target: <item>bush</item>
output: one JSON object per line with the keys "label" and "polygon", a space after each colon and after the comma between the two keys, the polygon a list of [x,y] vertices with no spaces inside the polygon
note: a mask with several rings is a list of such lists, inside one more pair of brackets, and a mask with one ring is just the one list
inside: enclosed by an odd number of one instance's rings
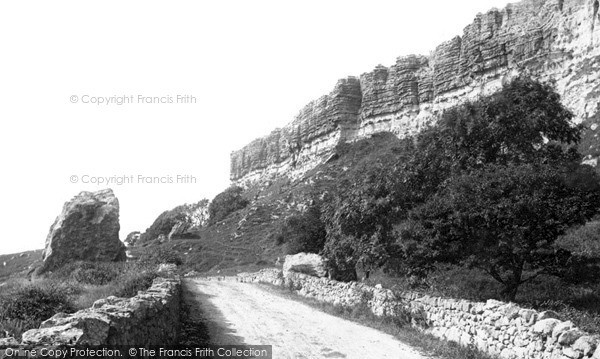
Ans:
{"label": "bush", "polygon": [[64,286],[53,285],[50,282],[49,285],[43,285],[29,284],[3,295],[0,299],[1,308],[0,312],[0,316],[3,320],[17,320],[38,324],[59,312],[73,312],[74,309],[65,290]]}
{"label": "bush", "polygon": [[209,213],[209,222],[212,224],[219,222],[235,211],[245,208],[249,204],[248,200],[242,197],[243,189],[240,187],[232,186],[216,196],[210,204],[208,209]]}
{"label": "bush", "polygon": [[138,243],[146,243],[157,238],[161,235],[168,235],[174,226],[179,222],[186,220],[186,215],[176,209],[165,211],[160,214],[150,227],[142,234],[140,236]]}
{"label": "bush", "polygon": [[280,245],[285,243],[287,254],[294,254],[302,252],[311,253],[318,253],[323,249],[326,233],[324,223],[320,220],[321,212],[319,206],[311,206],[305,213],[294,215],[287,218],[284,223],[280,231],[275,237],[276,244]]}
{"label": "bush", "polygon": [[68,283],[74,283],[86,285],[104,285],[109,283],[116,279],[125,268],[126,264],[125,262],[104,262],[78,261],[77,262],[69,263],[59,268],[55,271],[45,276],[52,281],[63,284]]}
{"label": "bush", "polygon": [[80,283],[96,285],[103,285],[108,283],[114,280],[118,276],[118,272],[114,269],[116,269],[113,264],[102,263],[101,265],[95,265],[88,263],[82,267],[77,270],[78,271],[73,272],[72,278]]}
{"label": "bush", "polygon": [[151,286],[154,279],[158,276],[155,270],[143,270],[140,272],[134,273],[122,279],[122,281],[115,295],[119,297],[132,297],[137,295],[138,291],[143,291],[147,289]]}

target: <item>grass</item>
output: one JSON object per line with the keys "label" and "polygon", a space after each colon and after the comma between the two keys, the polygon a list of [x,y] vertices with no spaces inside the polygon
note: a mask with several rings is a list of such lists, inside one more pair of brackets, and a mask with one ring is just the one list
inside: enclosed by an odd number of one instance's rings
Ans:
{"label": "grass", "polygon": [[17,276],[25,276],[29,270],[38,263],[41,263],[43,250],[36,250],[32,251],[28,251],[19,253],[0,255],[0,284],[12,277]]}
{"label": "grass", "polygon": [[129,249],[135,257],[142,256],[145,251],[151,251],[161,246],[180,253],[184,270],[205,273],[248,271],[274,265],[277,259],[285,256],[285,244],[278,245],[276,240],[285,219],[300,212],[300,208],[308,203],[316,196],[329,191],[335,186],[341,176],[356,172],[381,158],[391,158],[403,142],[391,134],[383,133],[351,144],[341,144],[335,150],[338,155],[338,159],[320,165],[309,171],[297,183],[281,177],[266,184],[256,183],[244,192],[243,196],[252,201],[249,205],[230,214],[218,222],[199,229],[194,233],[197,239],[178,239],[161,244],[155,243],[145,243]]}
{"label": "grass", "polygon": [[24,332],[30,329],[36,328],[45,320],[59,312],[70,313],[90,307],[96,301],[109,296],[126,297],[133,297],[140,291],[147,289],[157,275],[156,270],[157,264],[152,262],[108,263],[77,262],[68,265],[48,276],[35,278],[30,281],[23,278],[12,278],[3,285],[0,294],[0,331],[19,340]]}
{"label": "grass", "polygon": [[385,317],[377,317],[368,310],[366,303],[351,309],[326,303],[320,302],[314,299],[301,296],[288,289],[267,284],[260,284],[273,292],[283,297],[304,303],[322,312],[355,322],[359,324],[379,330],[393,336],[402,342],[414,348],[428,356],[444,359],[492,359],[493,357],[474,348],[463,347],[455,343],[441,340],[431,335],[417,330],[411,327],[408,314],[404,319]]}
{"label": "grass", "polygon": [[[523,307],[535,309],[540,311],[547,310],[556,311],[563,320],[570,320],[582,330],[595,334],[600,334],[600,284],[592,285],[569,285],[552,276],[541,276],[521,286],[515,302]],[[402,277],[392,277],[379,271],[372,274],[370,278],[366,283],[371,285],[380,284],[384,287],[398,292],[413,291],[433,296],[461,299],[483,302],[489,299],[501,300],[501,286],[489,276],[482,272],[475,269],[469,269],[447,265],[439,268],[428,276],[425,280],[417,281]]]}

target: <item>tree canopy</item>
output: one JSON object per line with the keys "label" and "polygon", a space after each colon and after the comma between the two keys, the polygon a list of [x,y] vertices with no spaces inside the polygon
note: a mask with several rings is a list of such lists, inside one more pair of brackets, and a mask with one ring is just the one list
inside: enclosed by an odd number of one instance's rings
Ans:
{"label": "tree canopy", "polygon": [[562,105],[559,97],[551,86],[522,77],[514,80],[497,93],[446,111],[436,125],[422,132],[398,153],[392,165],[388,159],[342,181],[324,206],[323,217],[327,230],[324,253],[335,267],[353,268],[359,265],[368,270],[382,266],[401,266],[406,270],[423,273],[435,263],[448,262],[482,268],[504,286],[503,295],[512,300],[520,284],[542,273],[558,274],[569,253],[554,246],[555,239],[572,226],[589,220],[600,208],[600,179],[589,166],[581,165],[581,156],[575,148],[581,136],[581,127],[572,125],[573,114]]}

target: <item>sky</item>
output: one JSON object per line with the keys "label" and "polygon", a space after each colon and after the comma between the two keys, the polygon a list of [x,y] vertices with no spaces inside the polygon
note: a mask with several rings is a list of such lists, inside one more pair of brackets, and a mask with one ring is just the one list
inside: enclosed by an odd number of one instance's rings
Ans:
{"label": "sky", "polygon": [[121,239],[134,230],[144,231],[160,213],[175,206],[213,197],[229,185],[229,153],[291,121],[301,108],[310,101],[330,92],[338,79],[371,71],[378,64],[390,66],[399,55],[428,54],[440,43],[461,34],[477,13],[504,7],[509,1],[494,0],[426,1],[370,0],[313,0],[291,1],[274,0],[164,1],[23,1],[0,1],[0,148],[2,168],[0,175],[0,216],[1,220],[0,255],[43,248],[48,231],[64,203],[80,192],[112,188],[120,201]]}

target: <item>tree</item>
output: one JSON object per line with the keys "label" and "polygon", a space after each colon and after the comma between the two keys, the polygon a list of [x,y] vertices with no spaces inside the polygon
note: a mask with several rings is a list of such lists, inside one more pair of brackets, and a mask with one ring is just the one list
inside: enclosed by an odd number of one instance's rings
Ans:
{"label": "tree", "polygon": [[[327,231],[324,253],[332,264],[346,268],[363,267],[367,272],[383,265],[392,270],[401,268],[411,273],[425,274],[434,262],[450,262],[482,267],[505,286],[504,295],[508,298],[514,297],[520,284],[542,273],[559,273],[568,261],[569,253],[553,249],[552,244],[568,227],[586,220],[598,210],[598,177],[581,164],[581,156],[575,147],[580,139],[581,127],[572,125],[573,114],[562,105],[559,97],[551,86],[521,76],[505,86],[500,92],[446,111],[436,125],[424,131],[398,153],[394,164],[389,166],[389,159],[373,163],[362,172],[353,171],[353,178],[346,178],[330,196],[324,207],[323,216]],[[396,236],[395,227],[400,231],[400,237]]]}
{"label": "tree", "polygon": [[578,166],[577,170],[550,164],[511,164],[507,165],[489,165],[482,169],[452,177],[441,191],[424,204],[411,211],[408,219],[414,224],[411,230],[406,231],[402,234],[421,251],[426,252],[432,261],[458,263],[482,269],[503,286],[502,296],[508,300],[514,300],[520,285],[542,274],[559,275],[570,255],[552,245],[570,226],[586,223],[600,208],[600,178],[587,166]]}
{"label": "tree", "polygon": [[572,161],[577,154],[574,147],[567,151],[564,146],[577,144],[581,137],[582,126],[572,126],[573,114],[561,104],[560,97],[550,85],[540,83],[526,77],[519,77],[503,87],[501,91],[487,97],[455,107],[445,112],[437,125],[419,135],[415,161],[422,165],[436,164],[436,170],[447,169],[442,173],[448,173],[450,169],[454,173],[483,167],[488,164],[530,163]]}
{"label": "tree", "polygon": [[[203,199],[196,203],[180,205],[170,210],[165,211],[158,216],[149,228],[147,228],[145,232],[140,235],[136,243],[145,243],[158,238],[162,235],[167,236],[172,230],[175,225],[184,223],[190,226],[187,229],[193,225],[202,226],[206,220],[206,208],[208,205],[208,199]],[[127,244],[131,236],[134,236],[136,232],[132,232],[127,238],[125,243]],[[186,233],[191,238],[196,238],[194,234]]]}
{"label": "tree", "polygon": [[147,243],[158,238],[159,236],[164,235],[164,236],[168,235],[172,228],[179,222],[183,222],[187,219],[186,213],[181,211],[179,206],[174,209],[162,212],[155,220],[149,228],[147,228],[145,232],[141,234],[137,242],[138,244],[142,243]]}
{"label": "tree", "polygon": [[124,241],[124,242],[128,247],[132,247],[136,245],[136,244],[140,238],[141,233],[139,231],[135,231],[129,233]]}
{"label": "tree", "polygon": [[243,188],[236,186],[232,186],[227,189],[216,196],[210,204],[208,208],[209,216],[209,223],[216,223],[222,220],[230,214],[245,207],[249,204],[249,201],[242,196]]}
{"label": "tree", "polygon": [[372,270],[381,266],[388,259],[390,251],[389,247],[393,241],[393,224],[399,210],[394,201],[397,197],[394,191],[390,186],[394,181],[390,178],[391,172],[379,163],[367,171],[363,175],[342,181],[324,204],[322,217],[327,233],[324,254],[333,270],[340,275],[339,279],[354,279],[357,265],[363,269],[367,277]]}
{"label": "tree", "polygon": [[294,254],[302,252],[311,253],[318,253],[323,249],[326,233],[324,224],[321,220],[321,211],[319,205],[312,205],[303,213],[291,216],[286,219],[279,234],[285,243],[287,254]]}

